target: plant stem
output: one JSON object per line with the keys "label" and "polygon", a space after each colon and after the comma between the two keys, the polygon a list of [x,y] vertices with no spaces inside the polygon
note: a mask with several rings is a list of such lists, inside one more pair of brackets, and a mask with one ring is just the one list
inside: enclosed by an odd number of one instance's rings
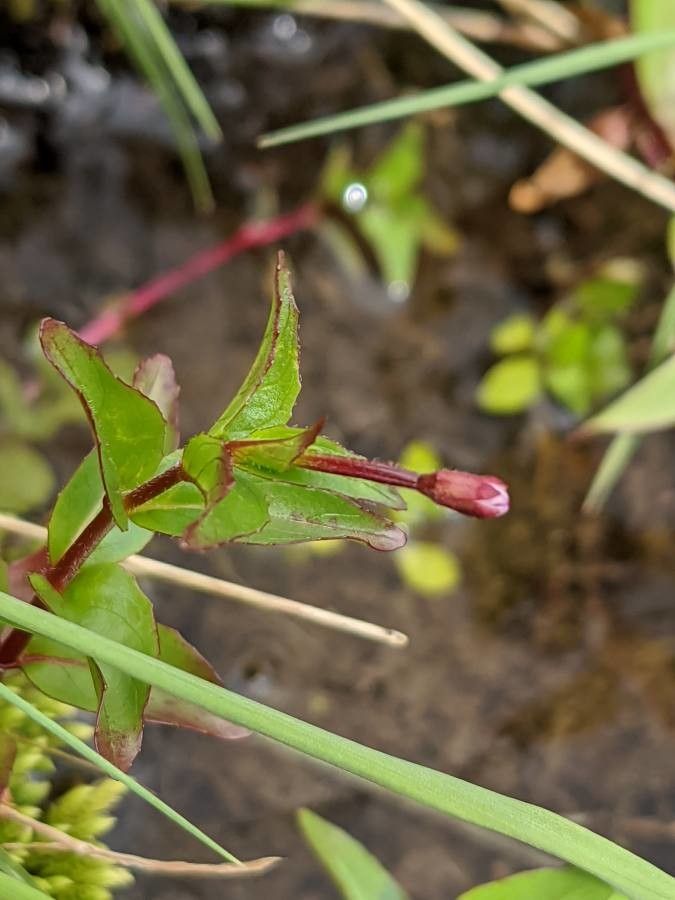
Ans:
{"label": "plant stem", "polygon": [[87,857],[105,860],[113,864],[155,875],[171,875],[176,877],[195,876],[206,876],[224,878],[255,876],[266,872],[280,861],[280,857],[267,857],[240,863],[193,863],[176,860],[157,860],[111,850],[74,837],[44,822],[31,818],[9,804],[0,803],[0,818],[31,829],[35,834],[43,837],[50,843],[38,842],[5,844],[3,849],[14,850],[25,850],[29,849],[33,852],[68,852]]}
{"label": "plant stem", "polygon": [[268,245],[312,226],[317,222],[321,214],[318,205],[308,203],[287,214],[258,222],[246,224],[224,241],[196,254],[186,262],[153,279],[133,292],[124,296],[117,307],[106,309],[82,328],[79,333],[81,338],[91,344],[98,345],[108,340],[119,332],[126,322],[140,316],[181,288],[208,273],[246,250]]}
{"label": "plant stem", "polygon": [[[59,560],[44,570],[43,574],[55,590],[62,593],[75,576],[82,565],[112,528],[114,523],[108,499],[104,498],[101,509],[68,548]],[[130,511],[164,492],[169,488],[183,480],[184,474],[181,465],[176,465],[133,490],[124,499],[125,508]],[[30,633],[14,629],[9,632],[0,646],[0,667],[7,668],[15,664],[30,640]],[[35,594],[31,601],[31,605],[46,608]]]}
{"label": "plant stem", "polygon": [[297,461],[297,465],[306,468],[343,476],[359,478],[371,481],[416,490],[418,485],[418,474],[391,463],[361,459],[350,456],[326,455],[310,453],[306,453]]}

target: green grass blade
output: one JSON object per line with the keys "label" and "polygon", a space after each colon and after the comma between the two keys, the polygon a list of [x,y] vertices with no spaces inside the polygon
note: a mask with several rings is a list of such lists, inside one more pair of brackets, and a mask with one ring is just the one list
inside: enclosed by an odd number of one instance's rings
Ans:
{"label": "green grass blade", "polygon": [[189,116],[176,90],[170,71],[167,67],[161,53],[143,23],[139,23],[120,0],[97,0],[99,7],[119,34],[130,56],[155,92],[170,123],[175,136],[178,150],[197,208],[205,212],[212,210],[214,205],[210,185],[196,135]]}
{"label": "green grass blade", "polygon": [[410,97],[403,97],[370,105],[343,113],[288,127],[263,135],[258,142],[260,147],[271,147],[307,138],[396,119],[449,106],[454,106],[487,99],[496,96],[506,87],[514,85],[533,87],[613,66],[636,58],[648,52],[675,44],[675,30],[656,33],[647,33],[610,41],[599,42],[586,47],[557,54],[547,58],[513,67],[494,80],[482,82],[470,80],[435,88]]}
{"label": "green grass blade", "polygon": [[5,594],[0,592],[0,618],[18,628],[50,637],[79,652],[111,665],[132,676],[311,757],[448,815],[512,837],[560,858],[595,875],[634,900],[671,900],[675,895],[675,879],[648,862],[601,836],[552,812],[463,781],[454,777],[394,757],[333,734],[195,677]]}
{"label": "green grass blade", "polygon": [[[583,504],[584,512],[596,513],[600,511],[640,445],[642,436],[623,434],[613,438],[601,460]],[[653,337],[648,364],[648,370],[659,364],[672,352],[675,341],[675,286],[673,286],[664,303],[656,330]]]}
{"label": "green grass blade", "polygon": [[206,134],[216,141],[222,139],[222,131],[200,87],[186,62],[164,20],[155,5],[149,0],[136,0],[138,13],[145,23],[149,34],[153,39],[166,67],[169,71],[176,86],[182,96],[184,102]]}
{"label": "green grass blade", "polygon": [[49,900],[49,895],[34,887],[24,882],[19,881],[10,875],[0,872],[0,897],[9,900]]}
{"label": "green grass blade", "polygon": [[[82,741],[74,736],[62,726],[45,715],[24,699],[9,689],[4,683],[0,682],[0,699],[14,706],[85,759],[99,768],[103,773],[125,785],[128,789],[225,860],[236,864],[240,861],[179,813],[130,776],[123,772]],[[0,897],[15,895],[4,894],[0,891]]]}

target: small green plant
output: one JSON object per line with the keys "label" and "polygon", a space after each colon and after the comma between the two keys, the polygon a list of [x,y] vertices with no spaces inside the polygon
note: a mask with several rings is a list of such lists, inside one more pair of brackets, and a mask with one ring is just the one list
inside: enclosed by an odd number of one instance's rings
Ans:
{"label": "small green plant", "polygon": [[[40,332],[44,355],[75,392],[89,420],[95,444],[58,497],[49,521],[47,547],[26,559],[13,562],[9,574],[17,598],[0,591],[0,617],[9,627],[0,646],[0,666],[22,671],[37,689],[50,697],[96,715],[94,738],[98,753],[0,681],[0,697],[163,812],[225,859],[226,877],[269,867],[270,859],[243,864],[124,773],[140,750],[144,722],[157,721],[233,738],[229,721],[438,811],[524,841],[581,868],[637,900],[665,900],[673,895],[674,879],[628,851],[558,815],[350,741],[224,689],[207,661],[175,631],[156,622],[151,602],[121,563],[148,543],[155,532],[178,536],[185,548],[202,550],[228,541],[265,545],[328,539],[352,539],[384,551],[403,546],[406,537],[388,513],[403,506],[397,489],[411,490],[462,514],[491,519],[509,511],[508,488],[499,478],[446,469],[421,474],[396,464],[365,459],[321,436],[322,421],[304,428],[287,425],[300,389],[296,308],[287,271],[281,259],[277,267],[273,305],[261,348],[238,393],[210,429],[180,445],[177,429],[177,386],[169,359],[158,355],[140,363],[131,385],[114,375],[97,352],[62,323],[45,319]],[[0,870],[0,888],[10,882],[17,896],[45,896],[26,886],[26,871]]]}
{"label": "small green plant", "polygon": [[[342,226],[351,219],[358,236],[370,247],[393,300],[399,301],[407,299],[417,273],[419,255],[422,248],[440,255],[451,255],[456,249],[458,241],[456,234],[437,213],[422,192],[425,148],[425,134],[421,125],[413,123],[403,129],[369,168],[360,171],[353,167],[348,145],[339,145],[327,159],[320,190],[324,202],[337,211],[343,211]],[[332,221],[327,224],[327,232],[345,260],[355,269],[363,265],[357,244],[351,239],[346,229]]]}
{"label": "small green plant", "polygon": [[540,323],[528,314],[516,314],[503,321],[491,332],[492,351],[502,358],[487,371],[477,390],[477,400],[481,409],[492,414],[509,415],[523,412],[539,400],[546,392],[577,416],[584,416],[599,403],[621,390],[629,383],[631,376],[626,344],[620,325],[622,317],[630,310],[639,290],[640,275],[631,260],[616,260],[605,265],[594,277],[584,281],[567,297],[553,306]]}

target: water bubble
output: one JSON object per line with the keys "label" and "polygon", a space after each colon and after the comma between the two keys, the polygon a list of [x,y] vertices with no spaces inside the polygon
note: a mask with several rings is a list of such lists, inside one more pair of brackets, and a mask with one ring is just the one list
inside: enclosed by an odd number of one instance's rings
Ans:
{"label": "water bubble", "polygon": [[282,14],[277,16],[274,20],[272,28],[274,34],[277,39],[281,41],[289,41],[294,37],[298,29],[296,21],[292,15],[288,14]]}
{"label": "water bubble", "polygon": [[410,287],[407,282],[401,280],[397,280],[390,283],[387,288],[387,293],[391,302],[398,304],[404,303],[410,297]]}
{"label": "water bubble", "polygon": [[368,198],[368,192],[366,187],[361,183],[355,182],[348,185],[345,189],[342,196],[342,201],[344,209],[351,213],[356,213],[361,211],[366,205]]}

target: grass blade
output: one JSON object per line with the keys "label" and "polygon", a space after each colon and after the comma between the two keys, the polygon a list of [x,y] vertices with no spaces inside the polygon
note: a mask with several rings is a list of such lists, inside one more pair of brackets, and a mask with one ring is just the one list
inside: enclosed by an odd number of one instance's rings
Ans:
{"label": "grass blade", "polygon": [[144,22],[135,19],[135,11],[124,6],[122,0],[97,0],[99,7],[118,33],[132,59],[143,74],[156,94],[173,130],[178,150],[197,208],[205,212],[212,210],[214,203],[208,178],[196,135],[189,115],[176,88],[171,69]]}
{"label": "grass blade", "polygon": [[[108,776],[122,783],[133,793],[160,812],[170,820],[228,862],[239,865],[239,860],[179,813],[130,776],[123,772],[82,741],[74,736],[59,724],[42,713],[27,701],[10,690],[4,683],[0,682],[0,699],[18,708],[26,715]],[[0,891],[0,897],[16,895],[4,894]]]}
{"label": "grass blade", "polygon": [[34,887],[24,882],[19,881],[10,875],[0,871],[0,897],[15,900],[49,900],[49,895]]}
{"label": "grass blade", "polygon": [[634,900],[671,900],[675,895],[675,879],[648,862],[601,836],[552,812],[361,745],[190,675],[0,592],[0,618],[20,629],[48,636],[83,654],[116,667],[125,673],[300,752],[442,813],[512,837],[560,858],[595,875]]}
{"label": "grass blade", "polygon": [[609,67],[634,59],[648,52],[675,44],[675,30],[657,33],[647,33],[609,41],[599,42],[586,47],[565,52],[540,60],[513,67],[500,76],[489,81],[464,81],[432,89],[410,97],[403,97],[381,102],[347,112],[288,127],[263,135],[258,142],[260,147],[272,147],[308,138],[400,118],[449,106],[456,106],[496,97],[504,88],[515,85],[534,87]]}
{"label": "grass blade", "polygon": [[[604,454],[596,472],[583,504],[584,511],[598,514],[640,445],[642,437],[634,434],[620,434],[613,438]],[[653,339],[648,364],[648,371],[663,361],[672,352],[675,341],[675,286],[673,286],[664,303]]]}
{"label": "grass blade", "polygon": [[139,16],[143,19],[161,57],[184,101],[185,105],[191,112],[206,134],[216,141],[222,139],[222,131],[201,89],[174,40],[164,20],[155,5],[149,0],[136,0]]}

